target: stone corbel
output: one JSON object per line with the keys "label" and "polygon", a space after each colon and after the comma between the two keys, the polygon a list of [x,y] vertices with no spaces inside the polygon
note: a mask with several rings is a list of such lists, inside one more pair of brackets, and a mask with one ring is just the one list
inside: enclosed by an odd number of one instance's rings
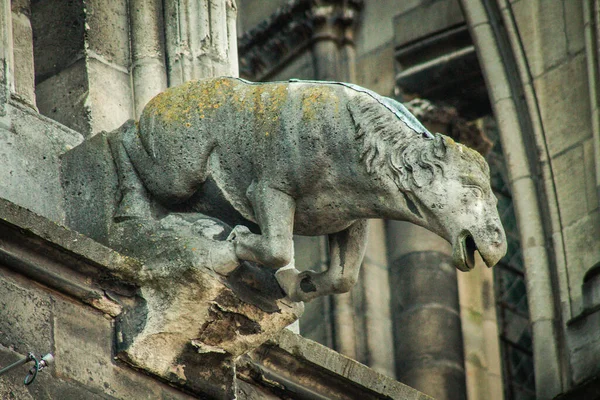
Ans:
{"label": "stone corbel", "polygon": [[[228,271],[238,266],[231,241],[225,240],[232,229],[222,222],[194,213],[171,214],[157,218],[161,212],[156,204],[152,203],[152,214],[114,220],[119,178],[105,132],[99,133],[63,155],[62,176],[69,210],[68,221],[71,226],[90,237],[137,260],[138,268],[112,272],[112,280],[123,281],[137,288],[134,296],[122,302],[116,321],[116,349],[118,358],[141,370],[197,393],[208,393],[217,398],[231,398],[236,390],[235,361],[238,357],[259,346],[300,317],[304,304],[286,300],[272,272],[245,262],[226,278],[217,272]],[[215,260],[231,260],[221,265]],[[95,163],[86,168],[92,158]]]}

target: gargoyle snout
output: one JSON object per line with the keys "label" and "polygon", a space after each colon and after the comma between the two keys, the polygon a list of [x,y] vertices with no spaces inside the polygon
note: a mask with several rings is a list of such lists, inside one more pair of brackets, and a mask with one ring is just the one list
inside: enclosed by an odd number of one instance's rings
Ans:
{"label": "gargoyle snout", "polygon": [[507,251],[507,242],[505,232],[501,224],[494,224],[489,231],[489,241],[487,245],[478,246],[479,253],[488,267],[492,267],[498,263],[503,258]]}

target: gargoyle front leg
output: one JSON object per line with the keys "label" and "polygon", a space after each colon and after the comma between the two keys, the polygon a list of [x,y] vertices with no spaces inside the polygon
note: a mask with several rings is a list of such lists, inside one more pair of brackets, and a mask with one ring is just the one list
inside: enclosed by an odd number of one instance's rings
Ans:
{"label": "gargoyle front leg", "polygon": [[330,263],[328,270],[318,273],[309,270],[300,273],[292,268],[284,268],[278,271],[276,275],[278,281],[290,299],[294,301],[308,301],[325,295],[348,292],[356,283],[366,248],[368,229],[367,220],[358,220],[345,230],[329,235]]}
{"label": "gargoyle front leg", "polygon": [[251,233],[247,227],[239,225],[234,228],[230,237],[234,242],[236,254],[239,259],[251,261],[273,268],[279,268],[289,264],[293,254],[293,225],[295,209],[295,200],[287,194],[263,184],[252,184],[247,195],[253,207],[257,223],[262,231],[260,235]]}

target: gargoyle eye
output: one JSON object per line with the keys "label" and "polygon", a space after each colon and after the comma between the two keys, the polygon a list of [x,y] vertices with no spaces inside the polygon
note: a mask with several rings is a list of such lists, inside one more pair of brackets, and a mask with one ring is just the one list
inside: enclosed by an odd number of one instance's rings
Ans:
{"label": "gargoyle eye", "polygon": [[465,185],[465,187],[471,190],[475,195],[475,197],[480,198],[480,199],[484,197],[484,192],[482,188],[480,186],[476,185]]}

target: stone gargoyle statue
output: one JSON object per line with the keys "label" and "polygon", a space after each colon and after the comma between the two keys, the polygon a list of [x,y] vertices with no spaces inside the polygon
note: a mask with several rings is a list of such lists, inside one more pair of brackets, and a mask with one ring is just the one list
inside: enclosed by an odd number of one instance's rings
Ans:
{"label": "stone gargoyle statue", "polygon": [[[506,238],[496,207],[496,199],[490,187],[488,165],[478,153],[441,134],[430,134],[400,103],[355,85],[333,82],[301,81],[254,83],[235,78],[218,78],[189,82],[161,93],[147,104],[137,124],[131,121],[108,135],[118,172],[121,197],[115,216],[117,222],[156,214],[157,203],[162,214],[187,212],[214,218],[234,228],[219,251],[210,252],[215,270],[224,277],[233,272],[243,259],[278,271],[275,277],[286,294],[292,301],[308,301],[319,296],[350,291],[356,281],[367,241],[367,218],[380,218],[408,221],[422,226],[442,236],[452,244],[454,265],[463,272],[474,268],[474,252],[478,251],[488,267],[496,264],[506,251]],[[293,266],[293,235],[329,235],[331,265],[325,272],[297,271]]]}

